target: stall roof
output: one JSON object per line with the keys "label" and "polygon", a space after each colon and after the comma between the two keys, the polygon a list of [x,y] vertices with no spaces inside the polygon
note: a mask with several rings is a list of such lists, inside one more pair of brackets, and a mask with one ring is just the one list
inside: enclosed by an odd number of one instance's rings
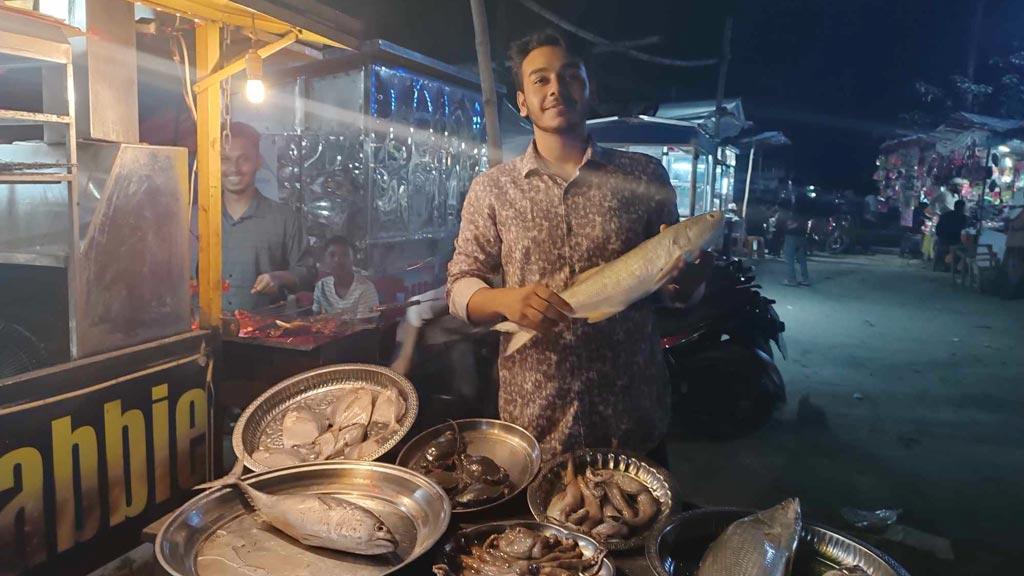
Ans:
{"label": "stall roof", "polygon": [[[715,134],[715,100],[701,100],[698,101],[670,102],[659,104],[656,117],[668,119],[697,122],[710,135]],[[726,112],[723,116],[719,136],[722,139],[735,137],[753,124],[746,120],[741,98],[729,98],[722,101],[722,106]]]}
{"label": "stall roof", "polygon": [[692,122],[640,115],[627,117],[617,116],[588,120],[588,130],[595,140],[602,143],[615,144],[694,145],[709,153],[715,150],[714,144],[697,123]]}
{"label": "stall roof", "polygon": [[754,145],[761,146],[782,146],[791,145],[792,143],[784,133],[780,131],[766,131],[747,137],[740,139],[736,143],[742,146],[750,146]]}
{"label": "stall roof", "polygon": [[986,130],[993,132],[1006,132],[1024,127],[1024,122],[1018,120],[1001,118],[982,115],[964,112],[959,112],[952,115],[948,121],[949,125],[956,127],[969,128],[976,128]]}
{"label": "stall roof", "polygon": [[[429,75],[439,79],[454,82],[477,89],[481,86],[479,76],[473,71],[451,65],[382,39],[372,39],[364,42],[359,46],[358,51],[338,50],[327,50],[323,60],[277,71],[274,72],[276,80],[291,79],[298,77],[315,77],[341,73],[366,64],[375,63],[391,64]],[[502,84],[495,84],[498,94],[504,94],[507,90]]]}
{"label": "stall roof", "polygon": [[924,134],[916,134],[911,136],[890,140],[885,142],[880,146],[880,150],[885,152],[913,146],[928,146],[936,144],[934,139],[928,135]]}
{"label": "stall roof", "polygon": [[[318,4],[309,0],[278,1],[274,0],[237,1],[229,0],[137,0],[142,4],[164,11],[182,14],[198,20],[222,23],[247,28],[253,25],[259,30],[280,36],[293,32],[299,32],[300,40],[331,46],[354,49],[358,44],[358,38],[350,33],[362,31],[355,21],[339,13],[334,17],[319,20],[320,13],[310,14],[296,12],[287,7],[305,3]],[[257,9],[257,5],[274,12],[276,15]],[[304,26],[311,22],[315,25],[315,29]],[[343,29],[336,29],[333,25],[342,25]]]}

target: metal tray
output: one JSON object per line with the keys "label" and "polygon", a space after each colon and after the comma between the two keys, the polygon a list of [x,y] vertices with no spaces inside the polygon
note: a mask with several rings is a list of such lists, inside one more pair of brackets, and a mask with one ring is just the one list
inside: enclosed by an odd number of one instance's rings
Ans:
{"label": "metal tray", "polygon": [[669,517],[678,505],[678,501],[674,495],[675,489],[673,479],[667,471],[645,458],[623,451],[582,449],[569,454],[564,454],[548,463],[529,487],[527,497],[531,512],[537,520],[546,522],[559,523],[547,517],[546,510],[554,495],[563,488],[564,471],[570,457],[574,458],[576,470],[582,472],[586,467],[615,470],[627,473],[643,483],[650,490],[660,504],[658,515],[647,530],[626,540],[611,539],[603,543],[609,550],[616,551],[630,550],[642,547],[646,537],[659,522]]}
{"label": "metal tray", "polygon": [[[732,523],[756,511],[730,508],[707,508],[684,513],[662,521],[651,534],[646,543],[646,555],[651,568],[660,576],[692,576],[709,545]],[[909,576],[908,572],[894,560],[885,554],[864,543],[817,524],[805,522],[798,545],[791,576],[816,576],[834,568],[852,565],[860,566],[872,576]]]}
{"label": "metal tray", "polygon": [[287,576],[341,574],[348,576],[377,576],[394,572],[428,551],[446,531],[450,520],[450,503],[445,492],[428,479],[407,469],[375,462],[332,461],[302,464],[250,475],[245,479],[252,487],[271,494],[316,493],[340,495],[368,508],[382,518],[399,540],[397,553],[373,557],[356,555],[305,546],[257,519],[257,515],[236,487],[209,489],[179,508],[158,534],[154,550],[160,563],[172,576]]}
{"label": "metal tray", "polygon": [[232,446],[237,457],[244,460],[246,466],[253,471],[268,470],[266,466],[252,458],[253,451],[265,446],[280,446],[281,422],[286,411],[295,404],[302,402],[316,404],[319,398],[326,404],[331,393],[344,388],[360,387],[384,390],[391,388],[399,392],[406,404],[406,411],[399,423],[399,430],[365,460],[376,460],[395,447],[411,428],[418,414],[419,402],[415,389],[408,379],[384,367],[364,364],[341,364],[322,367],[296,375],[283,381],[266,391],[250,404],[239,418],[232,434]]}
{"label": "metal tray", "polygon": [[[586,558],[592,556],[602,547],[599,543],[587,536],[569,531],[549,523],[530,521],[504,521],[485,524],[461,531],[447,541],[439,554],[438,563],[450,566],[457,565],[457,559],[460,549],[464,549],[471,545],[481,543],[493,534],[502,532],[510,528],[519,526],[548,535],[564,538],[571,538],[577,541]],[[614,576],[616,570],[606,555],[601,564],[601,569],[595,576]]]}
{"label": "metal tray", "polygon": [[[458,431],[466,443],[468,454],[488,456],[508,472],[514,489],[507,497],[486,505],[470,508],[457,508],[453,502],[453,511],[458,513],[479,511],[496,506],[513,498],[531,482],[540,468],[541,454],[538,442],[525,430],[515,425],[498,420],[484,419],[466,419],[455,421]],[[445,423],[429,429],[417,436],[404,447],[398,457],[396,463],[401,466],[412,468],[421,455],[433,440],[453,428],[451,423]]]}

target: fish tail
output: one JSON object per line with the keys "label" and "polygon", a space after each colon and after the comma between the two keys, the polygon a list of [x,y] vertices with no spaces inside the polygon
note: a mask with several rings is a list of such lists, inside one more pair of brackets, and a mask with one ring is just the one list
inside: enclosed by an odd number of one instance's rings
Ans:
{"label": "fish tail", "polygon": [[511,338],[504,354],[506,356],[511,354],[530,341],[536,334],[535,332],[528,330],[522,330],[515,333]]}
{"label": "fish tail", "polygon": [[193,490],[201,490],[237,484],[242,484],[240,480],[244,470],[244,459],[238,459],[232,469],[223,477],[204,483],[194,486]]}

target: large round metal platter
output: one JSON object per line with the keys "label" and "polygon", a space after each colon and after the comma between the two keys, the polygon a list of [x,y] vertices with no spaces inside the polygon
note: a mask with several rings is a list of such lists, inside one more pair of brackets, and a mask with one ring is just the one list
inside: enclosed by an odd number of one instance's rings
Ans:
{"label": "large round metal platter", "polygon": [[478,511],[496,506],[514,497],[530,483],[540,468],[541,454],[538,442],[525,430],[512,424],[498,420],[482,419],[465,419],[443,424],[427,430],[414,438],[401,451],[396,461],[398,465],[413,469],[432,441],[457,427],[459,433],[465,443],[468,454],[488,457],[508,472],[513,490],[504,498],[482,506],[460,507],[453,501],[453,511],[457,513]]}
{"label": "large round metal platter", "polygon": [[[727,508],[707,508],[684,513],[662,521],[651,534],[646,544],[646,556],[651,567],[660,576],[693,576],[707,548],[732,523],[756,511]],[[851,566],[859,566],[872,576],[909,576],[908,572],[894,560],[885,554],[864,543],[817,524],[804,522],[792,569],[791,576],[818,576],[836,568]]]}
{"label": "large round metal platter", "polygon": [[306,546],[263,522],[236,487],[225,487],[208,490],[179,508],[158,534],[155,547],[159,563],[173,576],[295,576],[341,574],[348,576],[376,576],[393,573],[430,549],[444,533],[450,521],[450,503],[444,491],[424,477],[404,468],[376,462],[332,461],[302,464],[250,475],[244,479],[251,487],[268,494],[327,494],[341,496],[374,512],[386,523],[399,542],[396,552],[377,556],[365,556]]}
{"label": "large round metal platter", "polygon": [[[530,521],[504,521],[485,524],[461,531],[456,534],[446,542],[439,554],[438,563],[445,565],[454,573],[458,575],[459,563],[458,556],[473,545],[482,544],[490,535],[502,533],[513,527],[521,527],[550,536],[562,538],[571,538],[577,542],[585,558],[589,558],[598,553],[602,548],[600,544],[591,538],[559,527],[549,523]],[[602,561],[600,569],[594,576],[614,576],[615,572],[613,565],[606,556]]]}
{"label": "large round metal platter", "polygon": [[[575,470],[582,474],[587,467],[597,470],[615,470],[628,474],[643,483],[659,502],[658,515],[647,529],[625,540],[609,539],[602,544],[613,552],[639,548],[644,545],[645,538],[659,522],[671,516],[678,504],[674,494],[674,483],[668,472],[647,459],[622,451],[587,449],[582,449],[569,454],[564,454],[548,463],[541,471],[528,489],[527,498],[531,512],[537,520],[561,525],[557,521],[547,517],[547,509],[553,497],[564,488],[564,474],[570,458],[574,458]],[[572,530],[571,525],[565,528]]]}
{"label": "large round metal platter", "polygon": [[269,467],[253,458],[253,453],[262,448],[283,448],[282,423],[285,413],[294,406],[303,405],[315,411],[325,411],[332,402],[336,393],[348,388],[366,388],[376,391],[394,389],[400,394],[406,405],[406,410],[399,423],[398,429],[390,434],[378,449],[367,455],[366,460],[376,460],[395,447],[412,427],[418,413],[419,403],[415,389],[408,379],[384,367],[364,364],[342,364],[322,367],[296,375],[283,381],[266,391],[250,404],[238,419],[232,434],[232,446],[237,457],[244,460],[246,466],[255,471],[266,471]]}

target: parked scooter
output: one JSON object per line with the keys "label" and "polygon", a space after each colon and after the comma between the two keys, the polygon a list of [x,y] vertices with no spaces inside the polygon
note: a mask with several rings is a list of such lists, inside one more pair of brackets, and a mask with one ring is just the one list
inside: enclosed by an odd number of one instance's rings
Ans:
{"label": "parked scooter", "polygon": [[704,298],[693,307],[661,315],[660,327],[664,352],[674,390],[674,413],[683,430],[693,435],[712,438],[736,437],[756,430],[765,424],[777,406],[786,400],[784,381],[774,362],[773,342],[785,359],[787,352],[782,333],[786,328],[773,307],[774,301],[760,294],[752,268],[735,259],[717,258],[711,272]]}

